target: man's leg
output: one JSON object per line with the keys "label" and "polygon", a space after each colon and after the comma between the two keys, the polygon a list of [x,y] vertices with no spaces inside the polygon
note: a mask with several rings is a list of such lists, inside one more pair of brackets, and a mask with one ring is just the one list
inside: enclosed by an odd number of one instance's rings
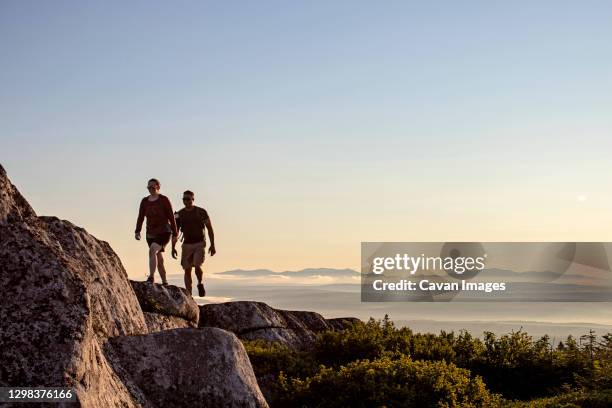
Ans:
{"label": "man's leg", "polygon": [[191,272],[193,260],[193,256],[192,247],[188,244],[183,243],[182,247],[181,256],[181,265],[185,273],[184,279],[185,283],[185,287],[190,296],[192,292],[192,281]]}
{"label": "man's leg", "polygon": [[157,259],[157,255],[161,247],[160,245],[156,243],[152,243],[150,247],[149,248],[149,270],[150,268],[149,280],[153,281],[154,277],[155,271],[157,268],[158,261]]}
{"label": "man's leg", "polygon": [[202,265],[196,265],[195,268],[195,273],[197,278],[198,284],[202,283],[203,275]]}
{"label": "man's leg", "polygon": [[193,263],[195,267],[195,271],[198,282],[198,293],[200,297],[205,296],[205,289],[202,282],[203,278],[203,274],[202,265],[204,261],[204,242],[197,244],[194,252],[193,259]]}
{"label": "man's leg", "polygon": [[188,293],[191,295],[192,291],[192,281],[191,270],[191,266],[186,266],[188,267],[184,267],[185,276],[184,277],[185,287]]}
{"label": "man's leg", "polygon": [[156,255],[157,261],[157,268],[160,274],[162,281],[163,284],[167,284],[166,275],[166,271],[164,266],[164,262],[163,253],[159,251]]}

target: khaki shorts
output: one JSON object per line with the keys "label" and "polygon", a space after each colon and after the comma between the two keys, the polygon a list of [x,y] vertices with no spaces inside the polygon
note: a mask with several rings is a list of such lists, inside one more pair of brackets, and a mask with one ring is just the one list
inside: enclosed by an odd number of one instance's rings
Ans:
{"label": "khaki shorts", "polygon": [[196,266],[200,266],[203,264],[205,255],[205,244],[203,241],[202,242],[192,244],[184,243],[182,245],[181,262],[182,268],[187,268]]}

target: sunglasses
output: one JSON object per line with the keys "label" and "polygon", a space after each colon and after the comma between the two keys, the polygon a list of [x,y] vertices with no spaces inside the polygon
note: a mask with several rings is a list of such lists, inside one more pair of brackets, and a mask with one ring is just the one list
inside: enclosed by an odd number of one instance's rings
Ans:
{"label": "sunglasses", "polygon": [[190,197],[183,197],[183,199],[181,200],[186,201],[193,201],[194,199]]}

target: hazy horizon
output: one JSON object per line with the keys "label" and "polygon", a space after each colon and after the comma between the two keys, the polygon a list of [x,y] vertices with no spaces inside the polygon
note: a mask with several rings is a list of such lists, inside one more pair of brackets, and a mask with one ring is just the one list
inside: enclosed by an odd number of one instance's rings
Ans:
{"label": "hazy horizon", "polygon": [[[261,301],[278,308],[316,311],[327,317],[354,316],[365,320],[370,317],[381,318],[387,313],[396,322],[431,320],[439,322],[486,322],[490,325],[496,322],[535,322],[559,325],[566,324],[604,325],[612,331],[612,303],[604,302],[514,302],[507,303],[473,302],[375,302],[361,303],[360,278],[357,272],[355,278],[344,276],[334,277],[334,269],[320,269],[321,273],[317,276],[317,268],[312,268],[313,275],[305,276],[292,271],[283,276],[279,275],[274,278],[248,275],[214,274],[204,276],[207,289],[207,298],[194,297],[200,303],[214,303],[235,300],[252,300]],[[183,287],[183,274],[172,274],[169,278],[171,283]]]}
{"label": "hazy horizon", "polygon": [[[370,316],[380,320],[387,314],[399,326],[406,326],[415,331],[437,333],[441,330],[454,331],[466,330],[480,337],[484,331],[491,331],[499,335],[522,329],[536,338],[548,333],[557,342],[568,335],[580,336],[592,329],[599,335],[612,332],[612,303],[577,303],[573,302],[561,303],[462,303],[450,302],[360,303],[360,284],[297,284],[286,281],[273,284],[256,279],[239,278],[235,279],[220,278],[218,273],[205,279],[207,294],[205,298],[194,297],[199,304],[246,300],[263,302],[280,309],[315,311],[327,318],[342,317],[356,317],[366,321]],[[183,287],[183,275],[173,274],[169,278],[170,283]],[[602,307],[593,308],[594,304]]]}

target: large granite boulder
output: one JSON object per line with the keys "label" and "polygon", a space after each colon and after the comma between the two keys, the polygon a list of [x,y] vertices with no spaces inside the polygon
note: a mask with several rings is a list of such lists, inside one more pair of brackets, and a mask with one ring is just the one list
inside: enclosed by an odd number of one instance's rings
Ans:
{"label": "large granite boulder", "polygon": [[199,316],[199,308],[192,296],[183,289],[173,285],[164,286],[159,284],[135,281],[130,281],[142,309],[145,313],[145,321],[150,331],[166,330],[174,328],[197,327]]}
{"label": "large granite boulder", "polygon": [[69,222],[52,217],[38,217],[7,177],[4,169],[0,166],[0,296],[0,386],[74,386],[80,404],[93,407],[122,406],[137,406],[133,398],[108,365],[102,352],[102,343],[110,336],[142,334],[147,332],[144,317],[120,260],[107,243],[99,240]]}
{"label": "large granite boulder", "polygon": [[139,402],[145,407],[173,407],[190,406],[213,407],[268,407],[259,388],[244,347],[234,334],[215,328],[187,328],[159,332],[143,336],[122,336],[111,339],[107,345],[109,358],[124,382],[135,384],[143,393]]}
{"label": "large granite boulder", "polygon": [[243,340],[254,340],[259,339],[280,342],[293,349],[306,349],[312,346],[318,333],[329,330],[342,330],[347,326],[349,321],[358,321],[354,318],[334,319],[332,323],[316,312],[277,310],[264,303],[249,301],[236,301],[214,304],[201,305],[199,327],[218,327],[233,332]]}

